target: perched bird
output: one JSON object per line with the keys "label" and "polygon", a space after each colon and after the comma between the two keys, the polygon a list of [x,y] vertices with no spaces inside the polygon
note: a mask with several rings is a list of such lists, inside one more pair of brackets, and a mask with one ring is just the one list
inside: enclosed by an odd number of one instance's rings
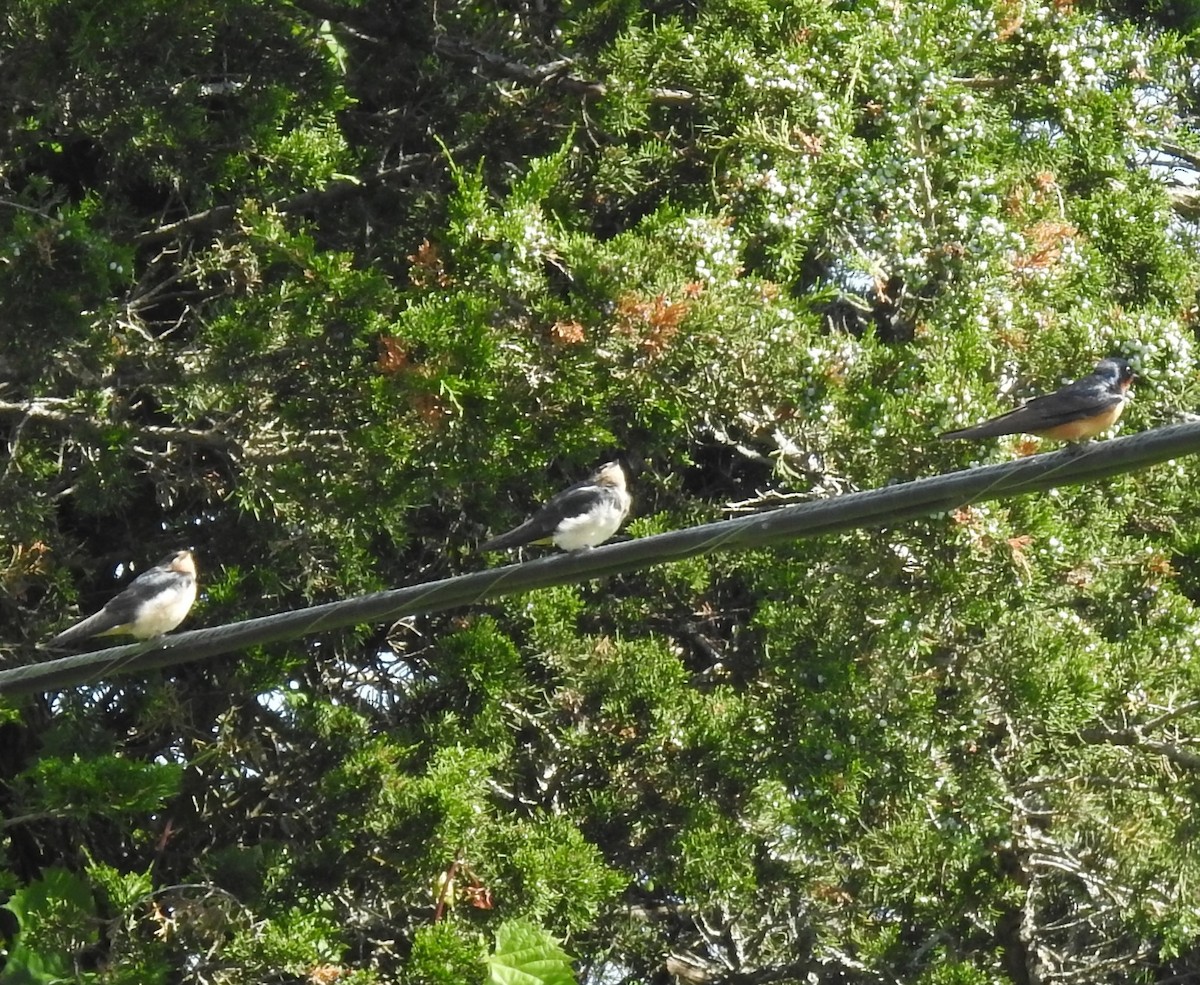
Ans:
{"label": "perched bird", "polygon": [[1110,357],[1100,361],[1092,373],[1051,393],[1033,398],[1014,410],[971,427],[939,434],[941,440],[983,438],[1020,433],[1027,433],[1062,441],[1077,442],[1094,437],[1116,423],[1130,397],[1128,391],[1135,376],[1128,362],[1122,358]]}
{"label": "perched bird", "polygon": [[562,550],[571,551],[593,547],[606,541],[617,531],[630,509],[631,499],[626,487],[626,475],[618,462],[611,461],[604,464],[586,480],[571,486],[553,497],[523,524],[482,544],[479,550],[486,551],[502,550],[527,544],[551,542]]}
{"label": "perched bird", "polygon": [[192,607],[197,593],[196,566],[192,553],[186,549],[171,554],[154,567],[141,574],[99,611],[51,639],[45,646],[55,648],[98,636],[125,634],[144,640],[160,636],[179,625]]}

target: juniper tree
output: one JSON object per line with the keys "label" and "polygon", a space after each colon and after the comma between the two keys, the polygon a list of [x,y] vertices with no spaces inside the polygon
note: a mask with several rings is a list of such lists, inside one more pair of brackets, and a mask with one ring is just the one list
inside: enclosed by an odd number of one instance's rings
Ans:
{"label": "juniper tree", "polygon": [[[1121,431],[1170,422],[1196,402],[1195,45],[1188,13],[1026,2],[575,4],[104,3],[15,0],[1,32],[0,420],[3,424],[0,614],[8,665],[42,658],[34,647],[169,550],[193,547],[203,593],[189,625],[210,625],[484,567],[475,546],[602,461],[619,454],[632,472],[633,536],[1027,453],[1023,438],[950,447],[932,439],[1082,374],[1108,353],[1130,358],[1141,377]],[[1133,477],[745,555],[719,555],[386,626],[367,626],[2,705],[8,964],[12,980],[502,982],[513,968],[578,982],[1156,981],[1195,973],[1199,906],[1193,834],[1200,530],[1192,503],[1196,464],[1182,460]]]}

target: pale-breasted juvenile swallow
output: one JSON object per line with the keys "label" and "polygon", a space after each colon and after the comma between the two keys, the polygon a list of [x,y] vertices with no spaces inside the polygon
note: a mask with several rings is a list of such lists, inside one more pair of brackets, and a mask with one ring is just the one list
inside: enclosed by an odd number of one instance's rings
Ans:
{"label": "pale-breasted juvenile swallow", "polygon": [[99,611],[54,637],[45,646],[55,648],[75,643],[91,637],[124,634],[143,640],[159,636],[177,627],[187,615],[195,601],[197,590],[196,567],[192,552],[182,549],[165,558],[157,565],[141,574]]}
{"label": "pale-breasted juvenile swallow", "polygon": [[1131,396],[1128,392],[1135,376],[1128,362],[1122,358],[1110,357],[1100,361],[1092,373],[1051,393],[1033,398],[1014,410],[971,427],[939,434],[942,440],[983,438],[1020,433],[1026,433],[1067,442],[1079,442],[1090,438],[1114,426]]}
{"label": "pale-breasted juvenile swallow", "polygon": [[571,551],[593,547],[606,541],[617,531],[630,510],[631,498],[626,487],[626,475],[618,462],[611,461],[604,464],[586,480],[573,485],[554,496],[523,524],[482,544],[479,550],[486,551],[501,550],[532,543],[551,542],[562,550]]}

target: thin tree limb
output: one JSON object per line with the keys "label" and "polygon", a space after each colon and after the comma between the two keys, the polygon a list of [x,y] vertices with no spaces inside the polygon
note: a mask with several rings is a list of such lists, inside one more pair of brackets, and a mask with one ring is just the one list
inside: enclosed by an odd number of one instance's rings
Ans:
{"label": "thin tree limb", "polygon": [[1079,730],[1078,735],[1086,744],[1102,744],[1140,748],[1164,758],[1178,766],[1191,770],[1200,770],[1200,753],[1193,752],[1168,742],[1149,739],[1140,727],[1134,727],[1122,729],[1112,729],[1098,727]]}
{"label": "thin tree limb", "polygon": [[1200,153],[1189,149],[1179,144],[1168,141],[1157,140],[1157,149],[1163,153],[1179,160],[1195,170],[1200,170]]}
{"label": "thin tree limb", "polygon": [[[537,87],[558,89],[588,98],[601,98],[608,94],[609,88],[604,82],[582,78],[567,71],[574,63],[569,59],[563,58],[537,66],[529,66],[500,54],[489,52],[469,44],[440,36],[435,42],[434,48],[436,53],[450,60],[475,65],[503,78]],[[696,94],[686,90],[654,87],[648,90],[648,97],[653,103],[682,105],[692,102]]]}
{"label": "thin tree limb", "polygon": [[[0,417],[18,417],[22,418],[21,427],[26,421],[33,420],[57,425],[83,427],[91,431],[99,431],[103,426],[89,417],[58,408],[68,402],[55,398],[42,398],[24,402],[0,401]],[[120,424],[121,428],[127,426],[132,434],[162,441],[172,441],[182,444],[195,444],[218,448],[230,448],[233,442],[226,434],[214,429],[203,430],[159,425]]]}

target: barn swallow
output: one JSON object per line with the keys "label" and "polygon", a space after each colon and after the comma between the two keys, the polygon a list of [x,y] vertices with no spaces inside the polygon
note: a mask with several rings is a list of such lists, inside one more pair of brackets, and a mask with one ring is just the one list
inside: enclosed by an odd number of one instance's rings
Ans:
{"label": "barn swallow", "polygon": [[160,636],[179,625],[192,607],[197,593],[196,568],[193,554],[185,549],[169,555],[154,567],[141,574],[99,611],[51,639],[45,646],[53,648],[75,643],[91,637],[124,634],[143,640]]}
{"label": "barn swallow", "polygon": [[571,551],[593,547],[606,541],[617,531],[630,509],[631,499],[626,487],[626,475],[618,462],[610,461],[603,465],[587,479],[556,494],[529,519],[519,526],[482,544],[479,550],[486,551],[502,550],[527,544],[551,542],[562,550]]}
{"label": "barn swallow", "polygon": [[1114,426],[1131,396],[1128,391],[1135,377],[1128,361],[1111,356],[1100,361],[1092,373],[1051,393],[1033,398],[1018,408],[974,426],[941,434],[941,440],[983,438],[1020,433],[1026,433],[1072,443],[1089,439]]}

